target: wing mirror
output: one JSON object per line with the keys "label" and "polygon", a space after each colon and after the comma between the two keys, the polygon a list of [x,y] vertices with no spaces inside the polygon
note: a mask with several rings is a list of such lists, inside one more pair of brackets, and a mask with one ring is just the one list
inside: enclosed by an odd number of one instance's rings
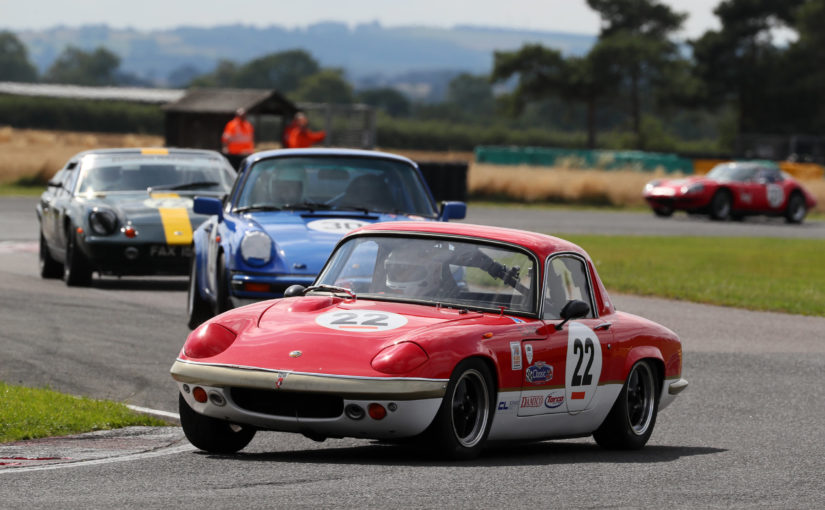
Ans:
{"label": "wing mirror", "polygon": [[304,286],[297,284],[289,286],[285,290],[283,296],[286,297],[291,297],[302,296],[306,289]]}
{"label": "wing mirror", "polygon": [[441,209],[440,218],[443,222],[452,219],[460,220],[466,218],[466,205],[464,202],[456,201],[445,201],[441,203]]}
{"label": "wing mirror", "polygon": [[555,326],[556,332],[562,329],[565,323],[572,319],[581,318],[587,316],[590,311],[589,305],[585,302],[580,300],[571,300],[565,304],[560,313],[561,317],[564,321]]}
{"label": "wing mirror", "polygon": [[196,214],[211,215],[217,215],[220,222],[223,218],[223,205],[222,201],[216,198],[208,197],[194,197],[193,209]]}

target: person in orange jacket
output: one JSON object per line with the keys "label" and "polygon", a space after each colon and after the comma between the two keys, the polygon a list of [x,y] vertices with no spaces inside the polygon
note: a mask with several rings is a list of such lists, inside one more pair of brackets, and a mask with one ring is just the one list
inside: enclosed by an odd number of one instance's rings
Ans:
{"label": "person in orange jacket", "polygon": [[236,110],[235,117],[226,124],[222,136],[223,152],[230,156],[245,156],[254,152],[254,129],[250,122],[246,120],[246,112],[242,107]]}
{"label": "person in orange jacket", "polygon": [[303,112],[298,112],[294,117],[291,123],[285,128],[284,135],[284,146],[288,148],[301,148],[310,147],[315,144],[324,140],[326,132],[322,131],[313,132],[308,129],[308,120],[306,116]]}

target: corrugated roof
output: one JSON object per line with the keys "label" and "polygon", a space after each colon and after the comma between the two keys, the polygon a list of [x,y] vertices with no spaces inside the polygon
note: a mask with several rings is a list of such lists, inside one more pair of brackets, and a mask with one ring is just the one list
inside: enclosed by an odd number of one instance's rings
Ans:
{"label": "corrugated roof", "polygon": [[130,87],[95,87],[71,85],[10,82],[0,82],[0,94],[5,94],[25,96],[98,100],[116,100],[157,104],[163,104],[176,101],[186,94],[186,90],[180,89],[165,89]]}
{"label": "corrugated roof", "polygon": [[203,89],[189,89],[185,95],[175,102],[164,106],[163,109],[168,111],[198,113],[211,113],[232,114],[239,108],[243,108],[251,113],[274,114],[282,115],[294,113],[298,109],[295,105],[275,90],[255,89],[225,89],[205,88]]}

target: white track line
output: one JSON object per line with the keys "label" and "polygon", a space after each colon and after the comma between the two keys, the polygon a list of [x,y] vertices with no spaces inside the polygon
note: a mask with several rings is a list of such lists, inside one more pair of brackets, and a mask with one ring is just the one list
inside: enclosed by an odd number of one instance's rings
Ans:
{"label": "white track line", "polygon": [[169,418],[177,421],[181,421],[178,413],[176,413],[159,410],[126,404],[128,408],[139,413],[152,415],[157,416],[164,418]]}
{"label": "white track line", "polygon": [[72,462],[61,463],[26,467],[0,469],[0,475],[14,473],[51,470],[58,469],[82,467],[128,461],[143,459],[187,452],[196,450],[195,447],[189,444],[185,444],[176,447],[168,448],[162,448],[158,450],[127,455],[123,456]]}

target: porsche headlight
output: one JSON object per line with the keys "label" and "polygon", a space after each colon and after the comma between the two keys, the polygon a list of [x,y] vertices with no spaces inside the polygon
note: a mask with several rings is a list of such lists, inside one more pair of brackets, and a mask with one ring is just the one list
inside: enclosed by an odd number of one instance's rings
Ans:
{"label": "porsche headlight", "polygon": [[95,234],[102,235],[110,235],[115,232],[118,223],[116,214],[112,211],[108,209],[103,209],[95,207],[89,214],[89,224],[91,229]]}
{"label": "porsche headlight", "polygon": [[252,265],[262,265],[270,262],[272,247],[272,241],[266,233],[259,231],[251,231],[246,233],[241,243],[240,249],[243,259],[248,263]]}

